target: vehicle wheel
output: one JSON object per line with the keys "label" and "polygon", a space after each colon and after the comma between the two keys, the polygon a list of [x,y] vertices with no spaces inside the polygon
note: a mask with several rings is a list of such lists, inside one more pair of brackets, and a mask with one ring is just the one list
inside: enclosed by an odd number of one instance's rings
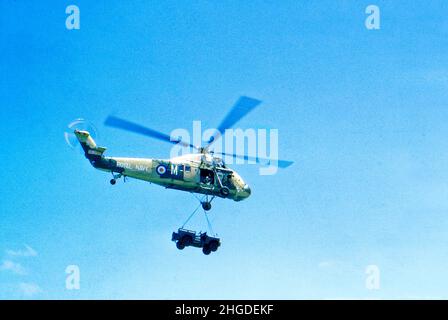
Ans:
{"label": "vehicle wheel", "polygon": [[176,247],[180,250],[183,250],[185,248],[185,244],[181,241],[179,241],[176,243]]}
{"label": "vehicle wheel", "polygon": [[184,236],[181,240],[181,242],[185,245],[183,246],[187,246],[191,245],[191,244],[193,240],[190,236]]}
{"label": "vehicle wheel", "polygon": [[211,208],[211,203],[209,202],[202,202],[202,207],[205,211],[209,211]]}
{"label": "vehicle wheel", "polygon": [[228,187],[222,187],[220,190],[220,192],[223,197],[227,197],[230,193],[230,191]]}
{"label": "vehicle wheel", "polygon": [[212,241],[209,243],[209,247],[212,252],[213,252],[217,251],[218,247],[219,246],[217,241]]}
{"label": "vehicle wheel", "polygon": [[111,179],[110,182],[111,185],[115,185],[116,184],[116,180],[115,179]]}
{"label": "vehicle wheel", "polygon": [[211,250],[209,246],[207,245],[206,244],[203,248],[203,250],[202,250],[205,255],[209,255],[211,252]]}

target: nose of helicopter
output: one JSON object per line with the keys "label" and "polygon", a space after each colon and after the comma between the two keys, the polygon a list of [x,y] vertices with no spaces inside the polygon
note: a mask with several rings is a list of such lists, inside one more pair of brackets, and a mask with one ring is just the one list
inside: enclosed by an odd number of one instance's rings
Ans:
{"label": "nose of helicopter", "polygon": [[245,184],[243,188],[244,196],[246,198],[250,196],[251,194],[251,190],[248,184]]}

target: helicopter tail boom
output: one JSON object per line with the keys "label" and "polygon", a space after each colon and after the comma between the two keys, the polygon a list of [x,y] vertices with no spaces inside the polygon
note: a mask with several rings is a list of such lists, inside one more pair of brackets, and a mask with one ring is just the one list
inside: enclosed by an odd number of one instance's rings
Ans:
{"label": "helicopter tail boom", "polygon": [[98,147],[88,131],[75,130],[75,134],[83,149],[85,153],[86,158],[90,160],[94,160],[96,158],[101,158],[106,148],[102,147]]}

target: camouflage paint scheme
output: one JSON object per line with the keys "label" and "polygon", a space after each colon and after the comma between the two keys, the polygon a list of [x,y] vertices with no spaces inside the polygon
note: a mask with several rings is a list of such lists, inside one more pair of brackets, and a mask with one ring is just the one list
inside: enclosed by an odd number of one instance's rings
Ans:
{"label": "camouflage paint scheme", "polygon": [[[209,154],[190,154],[174,158],[168,159],[124,158],[126,157],[105,157],[103,154],[107,148],[98,147],[95,142],[87,131],[75,130],[75,134],[83,149],[86,157],[95,168],[107,172],[146,181],[169,188],[196,193],[212,195],[224,198],[220,192],[221,188],[218,179],[222,182],[223,185],[229,188],[230,192],[225,198],[231,199],[235,201],[240,201],[245,199],[250,196],[251,192],[249,187],[235,171],[221,164],[216,164],[218,158],[214,158]],[[205,183],[201,174],[207,173],[211,173],[212,165],[215,162],[216,175],[213,175],[212,182]]]}

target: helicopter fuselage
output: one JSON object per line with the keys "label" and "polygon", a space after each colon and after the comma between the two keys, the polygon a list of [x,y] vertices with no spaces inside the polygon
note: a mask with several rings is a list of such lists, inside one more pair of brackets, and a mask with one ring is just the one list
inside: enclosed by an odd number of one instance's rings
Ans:
{"label": "helicopter fuselage", "polygon": [[[97,147],[87,131],[77,131],[75,133],[85,152],[85,156],[95,168],[104,171],[110,172],[116,177],[124,176],[141,180],[156,184],[167,188],[225,198],[231,199],[235,201],[240,201],[245,199],[250,196],[251,192],[250,188],[237,173],[237,172],[219,163],[219,159],[214,157],[209,154],[189,154],[169,159],[128,158],[124,157],[106,157],[102,155],[106,148]],[[227,190],[223,194],[223,189]]]}

